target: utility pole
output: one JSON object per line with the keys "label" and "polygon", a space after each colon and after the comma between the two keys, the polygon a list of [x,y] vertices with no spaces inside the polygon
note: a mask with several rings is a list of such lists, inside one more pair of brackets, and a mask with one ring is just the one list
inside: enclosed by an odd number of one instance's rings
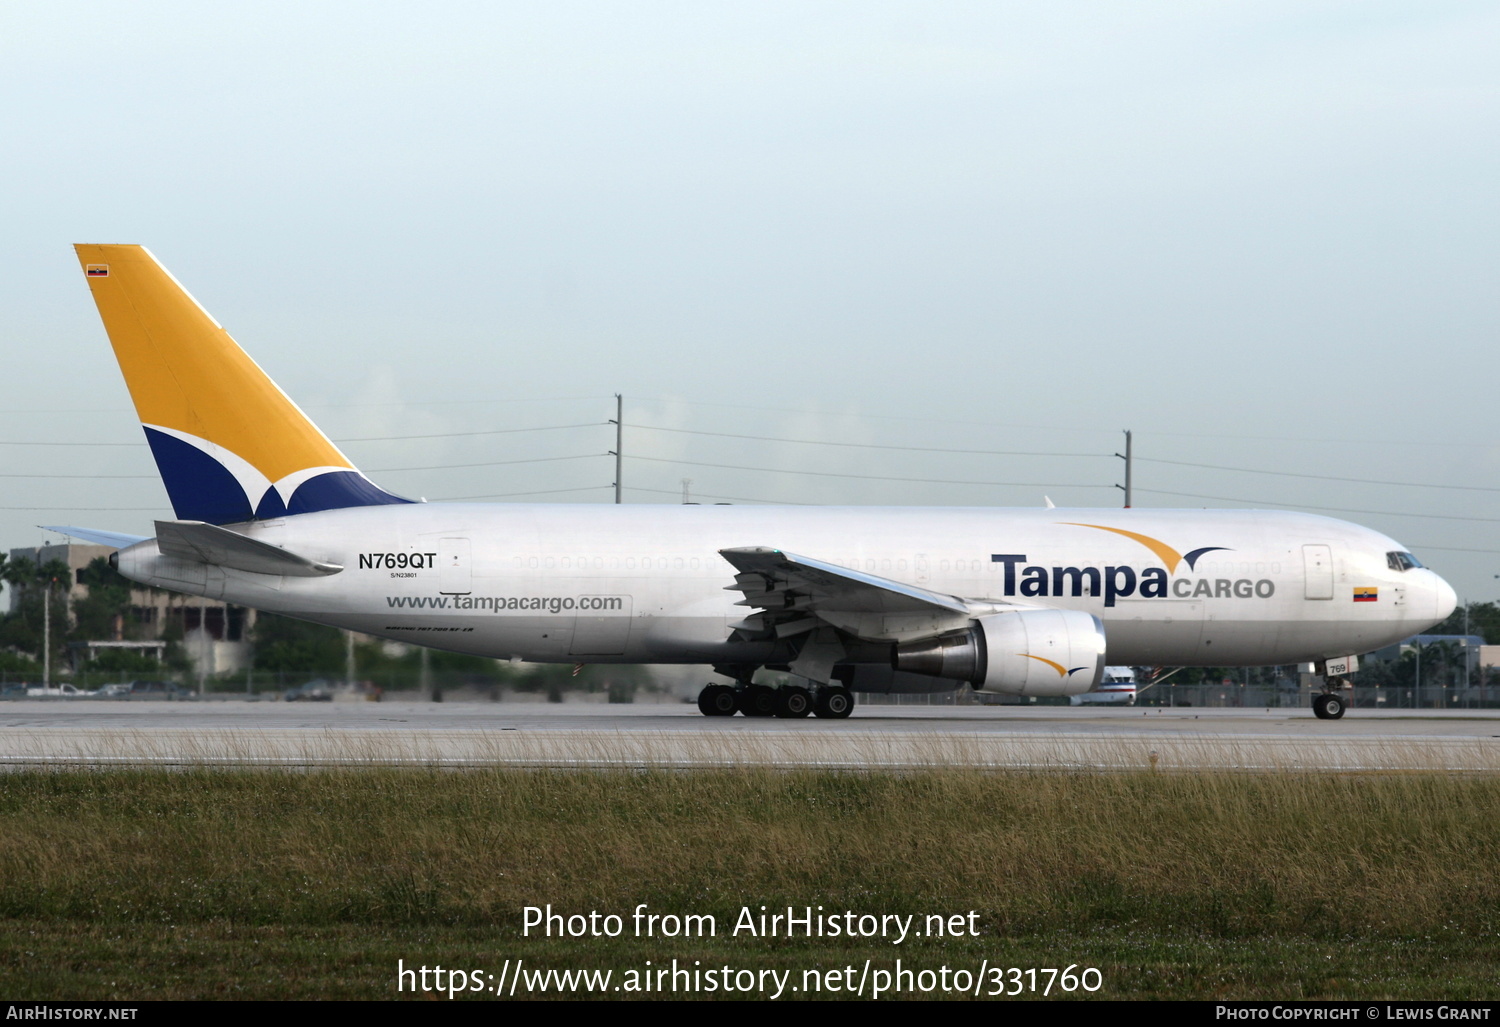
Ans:
{"label": "utility pole", "polygon": [[354,634],[352,630],[345,629],[346,652],[345,683],[348,688],[352,689],[355,683],[356,669]]}
{"label": "utility pole", "polygon": [[198,627],[200,634],[199,657],[197,668],[197,693],[200,698],[205,694],[206,686],[206,676],[212,651],[212,640],[207,627],[206,608],[206,598],[200,596],[198,607],[199,612]]}
{"label": "utility pole", "polygon": [[[43,604],[44,608],[43,682],[43,688],[50,688],[50,602],[52,581],[49,577],[43,582],[44,586]],[[41,551],[39,547],[38,551],[38,563],[41,563]]]}
{"label": "utility pole", "polygon": [[[1124,497],[1124,508],[1128,509],[1133,506],[1132,483],[1133,462],[1132,441],[1132,431],[1125,430],[1125,450],[1124,454],[1116,453],[1115,456],[1124,460],[1125,464],[1125,483],[1123,487]],[[1116,484],[1117,489],[1122,487]]]}
{"label": "utility pole", "polygon": [[1465,599],[1464,608],[1465,615],[1463,648],[1464,660],[1464,687],[1465,705],[1468,706],[1470,702],[1470,674],[1471,650],[1468,637],[1470,632],[1469,615],[1469,603]]}
{"label": "utility pole", "polygon": [[1422,646],[1419,639],[1415,646],[1416,659],[1415,660],[1415,682],[1413,708],[1419,708],[1421,704],[1421,658]]}
{"label": "utility pole", "polygon": [[615,456],[615,478],[614,485],[615,495],[614,502],[619,505],[622,501],[622,464],[623,442],[623,403],[622,394],[615,394],[617,405],[616,418],[611,421],[616,427],[616,449],[609,454]]}

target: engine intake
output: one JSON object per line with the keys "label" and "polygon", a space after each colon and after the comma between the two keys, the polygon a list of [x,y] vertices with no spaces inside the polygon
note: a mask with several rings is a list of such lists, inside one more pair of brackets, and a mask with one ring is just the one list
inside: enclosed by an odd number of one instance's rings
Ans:
{"label": "engine intake", "polygon": [[1093,690],[1101,680],[1105,663],[1105,637],[1102,621],[1087,612],[1063,610],[1022,610],[979,617],[967,630],[894,647],[892,665],[896,670],[967,682],[980,691],[1030,696],[1056,696],[1080,694]]}

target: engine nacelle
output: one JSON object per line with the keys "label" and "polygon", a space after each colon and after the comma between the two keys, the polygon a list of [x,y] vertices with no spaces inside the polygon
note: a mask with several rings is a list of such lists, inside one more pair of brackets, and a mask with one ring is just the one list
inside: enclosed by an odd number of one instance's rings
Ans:
{"label": "engine nacelle", "polygon": [[967,682],[979,691],[1031,696],[1063,696],[1091,692],[1101,681],[1105,664],[1105,635],[1101,620],[1083,611],[1051,610],[1021,610],[976,618],[971,629],[895,647],[892,664],[896,670]]}

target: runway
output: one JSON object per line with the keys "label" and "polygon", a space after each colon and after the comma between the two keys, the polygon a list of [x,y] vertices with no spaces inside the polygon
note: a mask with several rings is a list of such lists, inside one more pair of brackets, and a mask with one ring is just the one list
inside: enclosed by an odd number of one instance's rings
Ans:
{"label": "runway", "polygon": [[1307,710],[863,706],[844,721],[704,718],[690,705],[363,702],[301,703],[226,701],[137,702],[22,700],[0,703],[0,766],[12,770],[45,766],[304,767],[365,766],[643,768],[773,767],[910,769],[953,766],[989,769],[1333,771],[1342,772],[1438,771],[1500,773],[1500,711],[1352,711],[1341,721],[1319,721]]}

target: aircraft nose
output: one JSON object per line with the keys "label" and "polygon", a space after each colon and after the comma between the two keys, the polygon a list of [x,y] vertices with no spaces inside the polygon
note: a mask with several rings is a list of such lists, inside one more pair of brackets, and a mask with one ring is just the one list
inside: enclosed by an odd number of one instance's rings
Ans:
{"label": "aircraft nose", "polygon": [[1435,602],[1435,607],[1433,615],[1439,622],[1446,619],[1455,610],[1457,603],[1456,591],[1440,576],[1433,573],[1434,583],[1433,594]]}

